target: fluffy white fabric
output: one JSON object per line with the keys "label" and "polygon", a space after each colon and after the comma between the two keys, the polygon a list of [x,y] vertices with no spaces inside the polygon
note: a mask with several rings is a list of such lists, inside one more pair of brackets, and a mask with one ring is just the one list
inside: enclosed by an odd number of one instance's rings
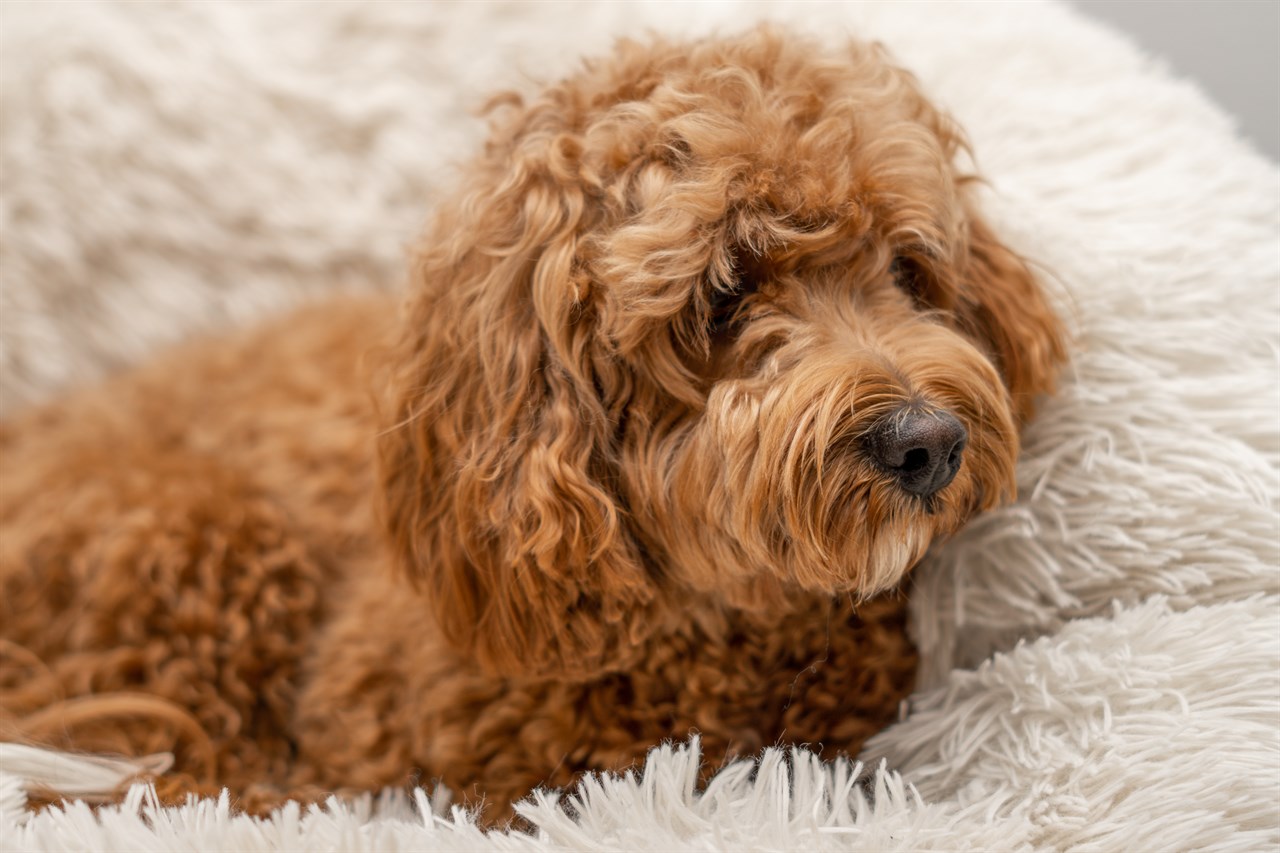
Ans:
{"label": "fluffy white fabric", "polygon": [[587,785],[568,811],[542,797],[523,807],[535,833],[482,835],[464,815],[427,800],[385,798],[303,814],[288,808],[266,823],[233,815],[226,800],[161,810],[140,787],[121,808],[23,813],[22,783],[73,759],[49,755],[18,771],[13,748],[0,754],[0,831],[6,848],[407,849],[1254,849],[1280,843],[1280,171],[1238,140],[1224,114],[1126,41],[1059,5],[869,4],[447,4],[328,2],[304,7],[270,4],[4,5],[0,10],[0,223],[0,399],[9,410],[116,367],[188,333],[252,319],[338,288],[396,287],[403,246],[483,128],[463,111],[493,87],[550,77],[641,27],[699,33],[771,16],[834,39],[848,34],[881,39],[967,127],[990,188],[987,209],[1012,244],[1042,265],[1077,333],[1077,354],[1062,391],[1028,432],[1017,504],[986,516],[934,552],[914,578],[913,613],[926,669],[905,719],[872,741],[861,758],[890,770],[863,773],[777,752],[725,769],[703,795],[693,789],[696,751],[663,749],[652,756],[642,777]]}

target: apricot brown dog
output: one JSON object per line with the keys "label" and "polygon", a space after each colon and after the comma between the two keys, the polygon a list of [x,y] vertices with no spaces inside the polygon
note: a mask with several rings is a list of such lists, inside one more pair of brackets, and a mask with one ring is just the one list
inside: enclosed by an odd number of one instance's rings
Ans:
{"label": "apricot brown dog", "polygon": [[377,296],[317,305],[255,332],[189,346],[111,382],[22,414],[0,427],[0,723],[10,736],[91,750],[176,750],[182,784],[230,787],[244,797],[441,779],[465,795],[482,794],[498,816],[535,785],[564,785],[585,770],[625,767],[661,739],[699,730],[712,761],[784,740],[850,753],[891,719],[912,685],[915,659],[896,586],[931,544],[1011,494],[1019,431],[1064,358],[1060,327],[1031,273],[984,225],[956,159],[965,146],[958,130],[877,47],[856,43],[837,50],[763,28],[733,39],[631,42],[532,99],[498,98],[492,136],[415,251],[407,307]]}

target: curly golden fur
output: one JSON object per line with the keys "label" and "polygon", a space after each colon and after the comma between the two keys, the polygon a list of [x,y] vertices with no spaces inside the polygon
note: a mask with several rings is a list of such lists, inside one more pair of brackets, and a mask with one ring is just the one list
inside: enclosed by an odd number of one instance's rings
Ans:
{"label": "curly golden fur", "polygon": [[[322,305],[238,338],[195,344],[143,369],[0,425],[0,716],[11,736],[94,749],[177,750],[182,785],[229,785],[243,797],[440,778],[465,794],[482,793],[499,814],[536,784],[562,785],[584,770],[625,767],[658,740],[699,730],[710,755],[723,756],[786,740],[849,753],[892,718],[912,683],[915,662],[896,585],[931,544],[1010,493],[1020,427],[1064,358],[1060,328],[1031,274],[980,219],[956,161],[961,133],[877,47],[855,43],[835,53],[772,29],[690,43],[630,42],[530,101],[500,98],[492,138],[417,250],[406,312],[378,296]],[[877,455],[875,438],[910,415],[958,424],[948,482],[920,487]]]}

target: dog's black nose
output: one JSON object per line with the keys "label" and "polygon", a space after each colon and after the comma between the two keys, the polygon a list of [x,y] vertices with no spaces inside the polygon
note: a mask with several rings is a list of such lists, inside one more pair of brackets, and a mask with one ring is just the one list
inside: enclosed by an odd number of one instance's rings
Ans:
{"label": "dog's black nose", "polygon": [[928,497],[943,489],[953,480],[961,465],[963,452],[968,440],[967,431],[957,418],[945,410],[924,411],[903,409],[885,418],[872,429],[867,444],[871,457],[882,467],[894,475],[903,490],[922,497]]}

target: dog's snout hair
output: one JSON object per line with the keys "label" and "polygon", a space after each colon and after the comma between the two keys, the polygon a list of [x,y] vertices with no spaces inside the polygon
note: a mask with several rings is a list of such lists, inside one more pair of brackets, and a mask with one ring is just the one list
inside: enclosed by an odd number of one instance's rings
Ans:
{"label": "dog's snout hair", "polygon": [[[712,388],[703,417],[690,422],[683,452],[670,457],[679,509],[668,519],[679,565],[718,566],[700,577],[726,595],[739,582],[754,590],[765,573],[781,585],[797,584],[812,590],[842,590],[868,597],[896,583],[937,536],[953,532],[977,510],[991,507],[1010,493],[1018,437],[1004,389],[988,359],[953,331],[932,322],[905,323],[895,328],[899,341],[845,325],[837,330],[798,318],[786,342],[776,345],[749,376],[723,379]],[[963,433],[965,464],[954,466],[943,485],[931,468],[928,495],[900,460],[892,468],[870,451],[868,438],[924,401],[933,412],[944,412],[958,438]],[[951,442],[944,463],[958,442]]]}

